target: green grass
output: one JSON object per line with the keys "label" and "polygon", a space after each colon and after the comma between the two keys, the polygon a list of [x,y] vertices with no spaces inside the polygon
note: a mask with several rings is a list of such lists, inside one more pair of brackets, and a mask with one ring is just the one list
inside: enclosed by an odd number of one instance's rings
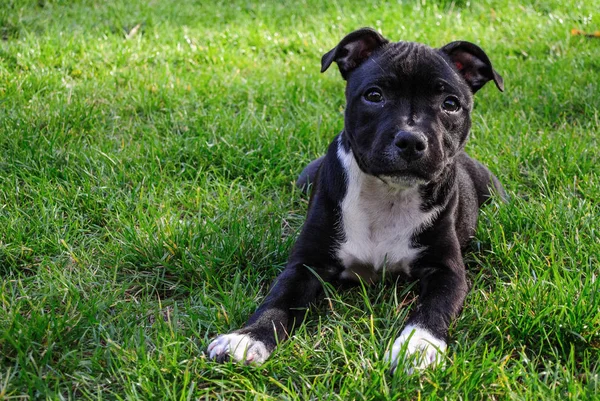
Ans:
{"label": "green grass", "polygon": [[[477,400],[600,399],[600,148],[600,40],[570,35],[570,29],[600,30],[599,0],[386,2],[382,1],[320,2],[316,1],[246,2],[0,0],[0,400],[13,399],[191,399],[406,400],[462,399]],[[336,71],[319,74],[320,56],[349,31],[371,25],[393,40],[414,40],[438,46],[461,38],[481,44],[506,82],[504,95],[489,86],[477,94],[469,152],[495,171],[513,198],[509,205],[490,205],[482,213],[476,238],[466,258],[473,287],[462,315],[452,327],[446,368],[411,376],[389,375],[381,356],[402,325],[414,298],[413,286],[386,284],[331,294],[311,310],[308,322],[261,367],[216,364],[207,360],[204,350],[213,335],[239,327],[258,304],[284,263],[304,218],[308,200],[291,185],[305,164],[323,153],[329,141],[342,128],[343,82]]]}

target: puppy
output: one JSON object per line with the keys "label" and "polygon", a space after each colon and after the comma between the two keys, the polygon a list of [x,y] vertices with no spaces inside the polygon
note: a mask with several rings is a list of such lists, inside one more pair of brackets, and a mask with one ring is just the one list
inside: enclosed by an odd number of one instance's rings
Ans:
{"label": "puppy", "polygon": [[482,49],[470,42],[456,41],[436,50],[420,43],[404,42],[391,43],[374,30],[363,28],[349,34],[334,48],[322,57],[322,73],[335,61],[346,84],[346,103],[344,129],[331,143],[325,156],[310,163],[299,177],[298,186],[314,183],[307,218],[285,268],[276,280],[265,300],[244,327],[232,333],[218,336],[208,347],[209,357],[221,362],[230,358],[247,363],[261,363],[267,359],[278,342],[287,338],[295,325],[300,324],[309,305],[323,294],[321,281],[335,283],[362,280],[375,283],[385,269],[387,275],[401,275],[419,281],[420,291],[416,307],[386,355],[393,372],[401,362],[407,372],[439,364],[446,349],[449,323],[460,313],[468,289],[462,252],[475,232],[479,208],[494,192],[505,198],[505,193],[500,183],[485,166],[468,156],[463,150],[470,132],[473,95],[490,80],[503,92],[503,81]]}

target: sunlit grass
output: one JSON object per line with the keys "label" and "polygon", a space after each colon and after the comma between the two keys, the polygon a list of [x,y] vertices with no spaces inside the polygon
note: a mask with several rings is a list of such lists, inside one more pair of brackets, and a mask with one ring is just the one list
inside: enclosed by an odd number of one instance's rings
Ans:
{"label": "sunlit grass", "polygon": [[[600,40],[570,35],[570,29],[600,30],[598,1],[368,2],[244,2],[32,1],[0,0],[0,399],[340,399],[594,399],[599,397],[600,323],[599,146]],[[485,49],[507,85],[504,95],[489,86],[477,94],[469,152],[491,168],[509,191],[511,204],[486,206],[467,262],[472,288],[463,314],[453,326],[446,368],[409,377],[389,374],[381,356],[400,329],[416,294],[411,285],[390,283],[335,293],[312,309],[307,323],[260,368],[209,362],[203,352],[213,335],[240,327],[259,302],[284,263],[306,213],[307,199],[292,186],[303,165],[323,153],[332,137],[342,128],[343,82],[335,70],[320,75],[320,57],[350,30],[371,25],[393,40],[414,40],[438,46],[457,39],[471,40]]]}

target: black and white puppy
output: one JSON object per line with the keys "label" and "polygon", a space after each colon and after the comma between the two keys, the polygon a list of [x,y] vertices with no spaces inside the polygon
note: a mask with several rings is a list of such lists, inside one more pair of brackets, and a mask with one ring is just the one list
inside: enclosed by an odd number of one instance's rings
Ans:
{"label": "black and white puppy", "polygon": [[461,251],[475,232],[479,208],[493,192],[505,197],[502,186],[486,167],[468,156],[463,150],[469,134],[474,93],[492,79],[501,92],[504,81],[494,70],[486,54],[476,45],[463,41],[453,42],[439,49],[412,42],[391,43],[374,30],[365,27],[348,35],[322,58],[322,73],[335,61],[346,83],[345,129],[333,140],[326,155],[310,163],[300,176],[297,185],[304,186],[309,181],[314,183],[307,218],[286,266],[263,303],[240,330],[217,337],[208,347],[209,358],[221,361],[231,358],[237,361],[260,363],[267,359],[278,343],[289,336],[293,328],[303,320],[307,307],[323,293],[321,281],[336,283],[352,280],[376,281],[385,268],[386,275],[400,274],[419,281],[420,293],[415,310],[386,355],[394,370],[400,361],[407,360],[404,366],[408,372],[439,363],[445,351],[449,324],[461,311],[468,288]]}

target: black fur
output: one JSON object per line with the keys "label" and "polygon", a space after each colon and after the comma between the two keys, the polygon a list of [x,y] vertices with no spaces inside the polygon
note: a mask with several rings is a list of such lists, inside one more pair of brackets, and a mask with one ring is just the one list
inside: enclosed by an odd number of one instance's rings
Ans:
{"label": "black fur", "polygon": [[[503,91],[503,80],[494,70],[488,58],[480,48],[468,42],[454,42],[439,49],[433,49],[421,44],[406,42],[391,43],[374,30],[364,28],[350,34],[322,58],[322,72],[335,61],[347,82],[346,95],[345,128],[330,145],[326,155],[310,163],[298,178],[297,185],[305,189],[312,185],[311,199],[307,218],[285,269],[277,279],[263,303],[239,332],[264,343],[269,352],[303,320],[307,306],[323,293],[321,281],[338,283],[345,268],[336,253],[345,236],[341,205],[348,189],[348,178],[338,156],[338,147],[352,154],[361,171],[367,175],[392,180],[400,185],[418,187],[423,212],[435,210],[437,214],[432,223],[413,233],[412,244],[424,250],[410,263],[409,276],[420,281],[420,297],[408,323],[425,328],[437,338],[446,339],[449,324],[460,312],[468,289],[465,274],[465,268],[461,252],[475,232],[479,207],[490,197],[490,188],[504,198],[505,193],[497,179],[481,164],[468,156],[463,150],[468,137],[471,124],[472,95],[491,79]],[[455,99],[461,107],[454,111]]]}

